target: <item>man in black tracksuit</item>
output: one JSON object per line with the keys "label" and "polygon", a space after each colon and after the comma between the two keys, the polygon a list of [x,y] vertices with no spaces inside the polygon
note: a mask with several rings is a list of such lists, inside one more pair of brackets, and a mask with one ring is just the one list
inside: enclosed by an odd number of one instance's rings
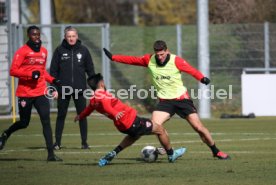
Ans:
{"label": "man in black tracksuit", "polygon": [[[60,94],[57,103],[58,113],[56,123],[55,135],[56,141],[53,147],[57,150],[61,149],[61,141],[64,124],[67,112],[71,97],[73,98],[77,113],[80,114],[86,106],[86,100],[83,94],[84,90],[87,89],[86,81],[87,77],[95,74],[94,69],[93,61],[88,49],[82,45],[80,40],[78,38],[78,33],[76,28],[70,26],[65,28],[64,33],[64,39],[61,44],[61,45],[57,47],[53,55],[50,68],[50,74],[54,77],[61,80],[60,81],[63,87],[59,87],[58,90]],[[79,122],[81,138],[81,149],[89,149],[89,146],[87,142],[87,120],[85,119]]]}

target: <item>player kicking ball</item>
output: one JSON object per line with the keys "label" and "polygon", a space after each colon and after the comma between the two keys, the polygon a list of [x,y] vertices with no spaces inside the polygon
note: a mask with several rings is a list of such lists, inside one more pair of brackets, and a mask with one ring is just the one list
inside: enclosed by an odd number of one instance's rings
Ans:
{"label": "player kicking ball", "polygon": [[83,119],[89,115],[95,110],[100,113],[105,115],[112,120],[113,120],[114,124],[119,131],[125,134],[127,134],[118,146],[113,150],[100,159],[98,163],[99,166],[104,166],[110,163],[115,156],[127,147],[130,146],[142,136],[154,134],[158,137],[159,141],[166,151],[168,157],[168,161],[172,163],[184,154],[187,149],[183,147],[173,150],[167,133],[163,126],[157,124],[146,118],[142,118],[137,116],[137,111],[123,103],[106,90],[102,75],[99,73],[88,78],[87,82],[91,89],[94,90],[94,94],[90,101],[89,105],[78,115],[75,118],[75,122]]}

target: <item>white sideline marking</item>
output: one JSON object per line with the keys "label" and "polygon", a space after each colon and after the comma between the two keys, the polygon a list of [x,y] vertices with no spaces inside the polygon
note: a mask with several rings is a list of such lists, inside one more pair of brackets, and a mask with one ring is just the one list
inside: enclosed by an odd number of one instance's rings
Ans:
{"label": "white sideline marking", "polygon": [[[276,138],[270,138],[266,137],[268,138],[254,138],[236,139],[227,139],[217,140],[215,141],[224,142],[243,141],[261,141],[272,140],[276,140]],[[39,151],[43,151],[47,149],[41,148],[39,149],[17,149],[5,150],[5,148],[3,152],[0,152],[0,155],[5,155],[11,152],[26,152],[33,151],[31,152]],[[91,151],[88,150],[79,152],[79,151],[73,152],[75,151],[64,151],[64,153],[61,149],[61,151],[56,151],[56,153],[65,154],[88,154],[86,153],[93,154],[105,153],[108,151],[101,151],[97,152]],[[172,144],[191,143],[196,143],[203,142],[199,139],[197,140],[179,141],[171,142]],[[113,149],[112,147],[118,146],[116,145],[94,145],[89,147],[94,148],[108,148]],[[137,146],[154,145],[160,145],[159,142],[154,142],[150,143],[141,143],[133,144],[133,146]],[[247,153],[263,153],[263,152],[249,151],[231,151],[228,153],[240,153],[238,154]],[[206,153],[202,151],[200,152],[196,151],[198,152],[190,152],[193,153]],[[269,152],[264,152],[265,153],[271,153]],[[66,150],[66,149],[67,148],[63,149]]]}

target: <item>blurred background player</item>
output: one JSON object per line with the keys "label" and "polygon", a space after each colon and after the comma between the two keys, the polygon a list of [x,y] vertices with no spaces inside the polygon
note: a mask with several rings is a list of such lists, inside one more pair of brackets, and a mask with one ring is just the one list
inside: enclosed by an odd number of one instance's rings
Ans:
{"label": "blurred background player", "polygon": [[[26,44],[17,50],[14,56],[10,70],[10,75],[18,78],[19,80],[16,95],[18,98],[18,103],[20,120],[14,123],[6,130],[2,134],[0,138],[0,150],[2,150],[11,134],[20,129],[27,128],[30,122],[31,115],[33,106],[35,107],[40,117],[43,129],[43,133],[46,143],[48,154],[47,161],[63,161],[55,155],[52,147],[53,143],[52,132],[50,121],[50,107],[49,100],[46,98],[45,93],[47,89],[46,82],[55,84],[56,86],[61,85],[59,81],[48,74],[46,70],[47,50],[41,45],[40,34],[40,29],[35,26],[30,26],[27,30],[27,35],[29,39]],[[56,99],[58,95],[56,91],[52,93]]]}
{"label": "blurred background player", "polygon": [[113,120],[114,124],[119,131],[127,135],[115,149],[109,153],[99,160],[99,166],[104,166],[111,162],[112,159],[120,152],[127,147],[131,145],[143,135],[156,134],[161,144],[165,149],[168,156],[169,162],[173,162],[184,154],[187,148],[181,148],[174,150],[172,148],[166,131],[162,125],[156,124],[150,120],[145,118],[138,117],[136,110],[124,104],[118,99],[108,92],[106,90],[102,75],[100,73],[95,75],[88,78],[88,84],[91,88],[95,92],[93,97],[91,98],[90,103],[80,114],[76,116],[75,121],[81,120],[88,116],[95,110]]}
{"label": "blurred background player", "polygon": [[165,42],[161,40],[156,40],[153,45],[154,54],[146,54],[140,57],[120,55],[114,55],[104,48],[104,51],[106,55],[110,60],[122,63],[146,67],[148,68],[154,85],[157,90],[157,95],[159,99],[159,102],[153,113],[152,118],[153,122],[161,125],[170,119],[175,114],[179,115],[182,118],[187,120],[192,127],[199,135],[204,143],[206,143],[211,150],[214,157],[221,159],[231,159],[228,155],[217,148],[208,130],[202,123],[197,113],[197,111],[193,103],[188,94],[187,88],[183,84],[181,77],[181,71],[189,74],[202,83],[208,85],[211,81],[206,77],[204,77],[202,73],[194,68],[185,60],[175,55],[170,53]]}
{"label": "blurred background player", "polygon": [[[61,44],[61,45],[56,48],[53,55],[50,68],[50,74],[56,78],[60,79],[61,82],[64,88],[64,94],[62,88],[63,87],[58,88],[60,96],[57,101],[58,114],[56,120],[55,137],[56,141],[53,147],[57,150],[61,149],[61,142],[64,125],[71,97],[72,97],[75,105],[76,110],[78,114],[86,107],[86,100],[83,96],[83,91],[87,88],[86,79],[87,79],[86,75],[90,76],[95,74],[94,69],[94,65],[89,51],[81,42],[78,38],[78,32],[76,28],[69,26],[64,29],[64,39]],[[87,142],[87,122],[86,118],[79,122],[80,133],[81,137],[81,149],[88,149],[90,148]],[[71,93],[68,87],[72,89]]]}

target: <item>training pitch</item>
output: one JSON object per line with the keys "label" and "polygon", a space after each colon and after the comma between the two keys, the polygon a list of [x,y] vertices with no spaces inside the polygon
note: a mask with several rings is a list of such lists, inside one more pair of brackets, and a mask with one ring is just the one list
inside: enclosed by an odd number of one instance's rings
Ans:
{"label": "training pitch", "polygon": [[[232,159],[225,161],[214,159],[208,147],[202,143],[199,137],[192,129],[185,120],[175,118],[164,124],[170,136],[173,147],[185,146],[188,151],[174,163],[168,163],[166,155],[160,156],[155,163],[145,163],[140,158],[140,151],[145,145],[161,146],[155,136],[144,136],[134,145],[122,152],[113,160],[111,164],[104,167],[98,167],[97,163],[99,158],[111,150],[120,142],[124,135],[118,132],[111,121],[99,116],[90,116],[88,120],[89,124],[88,143],[92,146],[90,150],[80,150],[80,137],[78,124],[72,122],[74,114],[69,114],[66,121],[62,140],[63,149],[55,153],[65,161],[46,163],[47,153],[45,149],[45,143],[43,138],[41,125],[38,117],[34,115],[28,128],[14,133],[7,142],[5,148],[0,151],[0,184],[23,185],[44,185],[48,184],[69,185],[104,185],[108,184],[117,185],[175,185],[223,185],[237,185],[276,185],[276,118],[234,119],[225,120],[217,119],[203,120],[206,127],[210,130],[218,148],[230,155]],[[3,119],[0,122],[0,131],[4,130],[11,124],[11,120]],[[56,114],[52,114],[52,129],[54,132]]]}

